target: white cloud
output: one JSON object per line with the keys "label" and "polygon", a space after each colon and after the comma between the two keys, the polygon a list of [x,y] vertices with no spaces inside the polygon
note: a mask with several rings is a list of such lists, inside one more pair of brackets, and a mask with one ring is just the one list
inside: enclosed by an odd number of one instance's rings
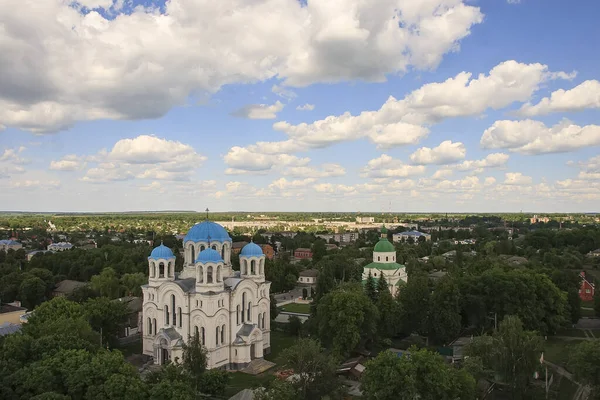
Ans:
{"label": "white cloud", "polygon": [[522,173],[518,172],[516,173],[506,173],[505,176],[504,185],[531,185],[533,181],[531,177],[523,175]]}
{"label": "white cloud", "polygon": [[53,170],[66,171],[75,171],[80,169],[84,167],[85,165],[83,158],[74,154],[64,156],[62,159],[55,161],[51,161],[49,169]]}
{"label": "white cloud", "polygon": [[287,190],[290,189],[303,189],[307,187],[311,184],[315,182],[315,178],[307,178],[300,180],[293,180],[289,181],[285,178],[281,178],[274,181],[269,185],[269,189]]}
{"label": "white cloud", "polygon": [[484,186],[491,186],[495,184],[496,183],[496,179],[493,177],[486,177],[484,181]]}
{"label": "white cloud", "polygon": [[600,108],[600,81],[594,80],[588,80],[569,90],[560,89],[551,93],[550,97],[546,97],[536,104],[527,103],[522,106],[518,112],[519,115],[528,116],[528,117],[547,114],[555,112],[574,112],[592,108]]}
{"label": "white cloud", "polygon": [[600,180],[600,155],[593,157],[586,161],[582,161],[578,163],[580,170],[579,175],[578,173],[578,178],[582,180]]}
{"label": "white cloud", "polygon": [[225,163],[230,167],[225,173],[232,174],[251,171],[255,172],[268,171],[275,167],[298,166],[306,165],[311,160],[308,158],[300,158],[292,155],[282,154],[270,155],[272,154],[260,154],[241,147],[236,146],[231,148],[224,158]]}
{"label": "white cloud", "polygon": [[55,189],[60,187],[60,181],[56,180],[13,180],[9,183],[11,188],[20,189]]}
{"label": "white cloud", "polygon": [[424,147],[417,149],[414,153],[409,156],[412,163],[420,165],[435,164],[450,164],[465,158],[466,154],[466,148],[462,142],[453,142],[450,140],[446,140],[436,147],[432,148]]}
{"label": "white cloud", "polygon": [[284,104],[277,100],[273,105],[261,104],[252,104],[244,107],[232,113],[233,116],[244,118],[253,119],[274,119],[277,117],[277,113],[283,110]]}
{"label": "white cloud", "polygon": [[290,100],[297,97],[297,94],[291,90],[286,88],[279,85],[273,85],[271,91],[278,96],[288,100]]}
{"label": "white cloud", "polygon": [[431,179],[438,180],[444,180],[449,177],[453,175],[454,171],[452,169],[448,168],[443,168],[438,170],[432,175]]}
{"label": "white cloud", "polygon": [[461,171],[474,170],[481,170],[485,168],[494,168],[504,166],[507,162],[509,158],[509,154],[499,153],[493,153],[488,155],[484,159],[478,160],[468,160],[464,161],[456,166],[457,169]]}
{"label": "white cloud", "polygon": [[510,60],[499,64],[486,75],[482,73],[472,80],[472,73],[462,72],[440,83],[429,83],[410,93],[402,101],[390,96],[380,109],[375,111],[364,111],[355,117],[348,112],[338,116],[330,116],[318,121],[293,125],[285,121],[275,122],[273,129],[283,132],[288,136],[288,140],[257,144],[253,151],[261,152],[267,145],[272,152],[280,151],[285,153],[303,151],[312,148],[323,148],[341,142],[367,138],[381,150],[409,144],[417,144],[430,133],[427,126],[449,118],[481,115],[486,109],[501,109],[515,102],[528,101],[544,82],[553,79],[562,79],[569,76],[565,73],[549,72],[548,67],[542,64],[525,64]]}
{"label": "white cloud", "polygon": [[312,104],[306,103],[306,104],[299,106],[296,107],[296,110],[305,111],[310,111],[314,110],[315,106],[316,105]]}
{"label": "white cloud", "polygon": [[363,177],[378,178],[401,178],[423,174],[425,171],[425,167],[405,164],[401,161],[393,158],[385,154],[384,154],[379,157],[368,162],[367,166],[363,168],[361,175]]}
{"label": "white cloud", "polygon": [[345,175],[346,173],[345,169],[341,165],[332,163],[326,163],[328,164],[323,164],[317,167],[304,166],[294,167],[287,168],[283,173],[285,175],[295,177],[315,178],[319,178],[341,176]]}
{"label": "white cloud", "polygon": [[480,143],[483,148],[491,149],[504,148],[516,152],[527,154],[535,154],[567,152],[586,147],[600,145],[600,125],[577,126],[566,119],[550,128],[540,121],[526,120],[518,121],[502,120],[496,122],[482,134]]}
{"label": "white cloud", "polygon": [[[138,6],[130,13],[113,16],[123,3],[118,1],[107,17],[95,11],[85,13],[63,0],[5,0],[0,5],[0,15],[6,16],[5,40],[0,44],[0,53],[7,62],[0,64],[0,73],[4,78],[0,87],[0,124],[40,132],[62,130],[81,120],[158,118],[174,106],[185,104],[191,94],[213,93],[226,84],[258,82],[273,78],[281,79],[286,86],[304,86],[319,82],[335,82],[352,80],[385,81],[388,74],[402,73],[411,67],[428,70],[436,67],[446,53],[458,50],[460,40],[469,35],[471,27],[483,21],[481,10],[460,0],[433,0],[409,2],[383,0],[374,4],[358,0],[328,1],[263,0],[249,2],[245,0],[202,1],[172,0],[166,3],[163,10],[156,6]],[[92,7],[108,7],[109,0],[81,0]]]}
{"label": "white cloud", "polygon": [[22,154],[27,148],[23,146],[16,148],[8,148],[1,152],[0,153],[0,179],[7,178],[14,174],[21,174],[25,172],[23,165],[28,164],[30,161],[22,156]]}
{"label": "white cloud", "polygon": [[164,193],[166,190],[164,186],[159,182],[158,181],[154,181],[149,184],[140,186],[140,189],[144,191],[149,191],[159,193]]}

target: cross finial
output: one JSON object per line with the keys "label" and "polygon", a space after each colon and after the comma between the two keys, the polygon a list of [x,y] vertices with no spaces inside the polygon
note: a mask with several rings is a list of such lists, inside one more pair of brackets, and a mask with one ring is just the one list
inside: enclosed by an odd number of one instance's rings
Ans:
{"label": "cross finial", "polygon": [[205,211],[206,211],[206,218],[208,221],[209,215],[209,210],[207,207]]}

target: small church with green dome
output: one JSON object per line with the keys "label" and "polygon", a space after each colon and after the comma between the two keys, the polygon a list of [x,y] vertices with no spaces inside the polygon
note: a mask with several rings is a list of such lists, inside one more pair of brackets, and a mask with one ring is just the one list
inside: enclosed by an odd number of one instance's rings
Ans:
{"label": "small church with green dome", "polygon": [[364,267],[363,271],[362,280],[364,281],[368,278],[369,274],[377,281],[383,275],[387,281],[392,297],[397,294],[400,282],[407,282],[407,275],[405,266],[396,262],[396,251],[394,245],[387,239],[387,230],[384,225],[381,230],[381,236],[373,251],[373,261]]}

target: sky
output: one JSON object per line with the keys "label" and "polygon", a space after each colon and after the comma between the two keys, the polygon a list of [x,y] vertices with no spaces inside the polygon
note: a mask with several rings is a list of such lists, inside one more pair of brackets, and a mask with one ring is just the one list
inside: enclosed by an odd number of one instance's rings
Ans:
{"label": "sky", "polygon": [[86,212],[171,210],[258,211],[433,212],[598,212],[600,200],[600,32],[598,0],[527,0],[147,0],[3,0],[0,9],[0,210]]}

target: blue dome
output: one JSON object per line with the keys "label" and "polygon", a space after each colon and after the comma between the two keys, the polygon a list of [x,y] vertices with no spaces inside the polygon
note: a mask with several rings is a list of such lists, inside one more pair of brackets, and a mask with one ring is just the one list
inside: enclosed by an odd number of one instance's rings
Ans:
{"label": "blue dome", "polygon": [[197,242],[223,242],[227,241],[231,242],[231,239],[226,230],[220,225],[214,222],[206,220],[206,221],[196,224],[190,229],[184,238],[184,242],[190,241]]}
{"label": "blue dome", "polygon": [[241,251],[240,256],[251,257],[255,256],[258,257],[263,256],[263,252],[260,246],[252,242],[245,245]]}
{"label": "blue dome", "polygon": [[204,263],[207,262],[213,262],[217,263],[219,262],[223,262],[223,260],[220,253],[217,251],[211,248],[207,248],[199,253],[197,257],[196,262]]}
{"label": "blue dome", "polygon": [[161,243],[161,245],[153,249],[149,258],[158,259],[164,259],[175,258],[171,249]]}

